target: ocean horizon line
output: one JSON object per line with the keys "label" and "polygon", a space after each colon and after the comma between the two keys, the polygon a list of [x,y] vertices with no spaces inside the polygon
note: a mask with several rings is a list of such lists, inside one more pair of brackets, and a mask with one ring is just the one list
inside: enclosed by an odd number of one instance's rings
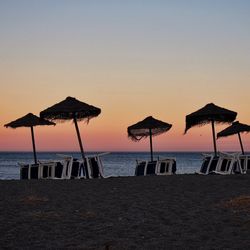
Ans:
{"label": "ocean horizon line", "polygon": [[[87,154],[90,153],[101,153],[105,152],[112,153],[151,153],[148,151],[131,151],[127,150],[121,151],[122,150],[117,151],[113,150],[92,150],[84,152]],[[189,150],[171,151],[164,151],[160,150],[162,151],[154,151],[154,153],[213,153],[213,151],[200,151],[192,150],[194,151]],[[49,151],[44,150],[40,151],[37,151],[37,153],[77,153],[81,154],[81,152],[80,151],[62,150],[47,150]],[[33,155],[33,151],[17,150],[2,150],[0,153],[32,153]],[[217,151],[219,152],[240,153],[242,152],[233,150],[228,150],[226,151]],[[250,153],[248,151],[244,153]]]}

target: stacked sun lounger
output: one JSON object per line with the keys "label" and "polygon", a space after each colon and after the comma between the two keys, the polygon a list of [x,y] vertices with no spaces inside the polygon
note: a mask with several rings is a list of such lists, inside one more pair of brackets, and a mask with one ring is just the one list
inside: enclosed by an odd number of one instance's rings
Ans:
{"label": "stacked sun lounger", "polygon": [[74,159],[73,157],[59,154],[62,160],[56,161],[48,161],[38,162],[38,164],[27,164],[19,163],[20,169],[20,179],[78,179],[82,178],[87,179],[100,178],[104,178],[103,169],[103,165],[100,156],[104,154],[100,154],[95,156],[86,157],[84,161],[82,160]]}
{"label": "stacked sun lounger", "polygon": [[175,174],[176,170],[176,159],[174,158],[166,158],[168,159],[164,159],[153,161],[137,161],[135,172],[135,176],[157,175],[170,175]]}
{"label": "stacked sun lounger", "polygon": [[196,173],[204,175],[213,174],[216,174],[226,175],[231,174],[244,174],[246,173],[248,168],[250,168],[250,156],[248,155],[244,155],[237,153],[218,153],[218,155],[216,156],[212,154],[204,154],[203,156],[203,160],[200,171]]}

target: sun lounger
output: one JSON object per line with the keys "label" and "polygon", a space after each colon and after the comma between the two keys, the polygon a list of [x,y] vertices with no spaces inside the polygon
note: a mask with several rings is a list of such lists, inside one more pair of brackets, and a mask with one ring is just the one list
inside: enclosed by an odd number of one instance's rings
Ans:
{"label": "sun lounger", "polygon": [[31,165],[30,166],[30,174],[29,172],[30,176],[29,174],[30,179],[38,179],[39,177],[39,165],[37,164],[33,164]]}
{"label": "sun lounger", "polygon": [[158,167],[157,171],[157,175],[168,175],[175,174],[177,169],[176,168],[176,159],[174,158],[169,158],[167,159],[159,160],[157,166]]}
{"label": "sun lounger", "polygon": [[140,161],[142,162],[137,162],[137,165],[135,171],[135,176],[141,176],[145,175],[145,168],[147,165],[147,161]]}
{"label": "sun lounger", "polygon": [[196,174],[199,174],[204,175],[211,174],[214,170],[215,172],[219,159],[219,157],[217,156],[212,155],[214,154],[203,154],[203,161],[199,172],[196,172]]}
{"label": "sun lounger", "polygon": [[219,153],[218,162],[218,163],[215,170],[212,171],[212,173],[224,175],[226,175],[234,173],[234,168],[236,171],[235,167],[239,164],[238,163],[236,156],[233,154]]}
{"label": "sun lounger", "polygon": [[74,158],[72,165],[71,174],[70,178],[78,178],[80,176],[80,172],[81,162],[80,162],[75,159]]}
{"label": "sun lounger", "polygon": [[219,160],[219,157],[218,156],[214,156],[212,159],[212,160],[208,169],[209,173],[211,173],[216,170]]}
{"label": "sun lounger", "polygon": [[62,178],[64,164],[63,166],[62,162],[56,162],[54,174],[55,179],[56,178],[60,178],[58,179]]}
{"label": "sun lounger", "polygon": [[248,170],[249,172],[250,168],[250,155],[239,155],[239,158],[242,170],[244,173],[247,173]]}
{"label": "sun lounger", "polygon": [[18,164],[20,167],[20,179],[39,179],[40,177],[39,164],[30,164],[18,163]]}
{"label": "sun lounger", "polygon": [[217,157],[212,154],[204,154],[203,162],[200,170],[198,174],[208,175],[209,174],[219,174],[223,175],[234,174],[243,174],[247,172],[245,170],[247,162],[246,158],[242,157],[237,153],[230,154],[228,153],[223,153],[219,152]]}
{"label": "sun lounger", "polygon": [[89,170],[88,166],[87,161],[83,161],[85,162],[81,164],[81,174],[79,174],[83,177],[81,178],[88,179],[89,179]]}
{"label": "sun lounger", "polygon": [[64,167],[66,179],[80,179],[82,178],[87,179],[102,178],[106,178],[109,176],[104,176],[103,169],[103,165],[100,156],[102,156],[107,154],[109,153],[101,153],[103,154],[98,154],[94,156],[87,156],[84,161],[82,160],[73,159],[72,163],[71,164],[70,162],[68,167]]}
{"label": "sun lounger", "polygon": [[103,165],[100,156],[104,155],[109,153],[101,153],[103,154],[98,154],[94,156],[85,157],[84,164],[82,160],[73,159],[73,157],[66,155],[58,154],[59,157],[63,158],[63,160],[57,161],[45,161],[41,162],[41,161],[37,164],[27,164],[19,163],[20,167],[20,178],[23,179],[78,179],[83,178],[87,179],[100,178],[106,178],[110,176],[104,176],[103,169]]}
{"label": "sun lounger", "polygon": [[157,161],[152,161],[148,162],[146,170],[146,175],[155,175],[156,173],[156,169]]}
{"label": "sun lounger", "polygon": [[58,155],[56,155],[64,159],[60,160],[52,161],[47,161],[39,162],[40,176],[41,179],[70,179],[71,170],[72,166],[73,158],[70,156],[59,154]]}
{"label": "sun lounger", "polygon": [[103,167],[102,161],[100,157],[101,156],[108,154],[109,153],[101,153],[103,154],[98,154],[95,156],[90,156],[85,158],[85,162],[82,165],[83,170],[82,168],[83,177],[87,179],[100,178],[106,178],[111,176],[104,176]]}
{"label": "sun lounger", "polygon": [[170,175],[175,174],[176,170],[176,162],[175,158],[169,158],[165,159],[160,159],[156,161],[137,161],[135,172],[135,176],[157,175]]}
{"label": "sun lounger", "polygon": [[202,165],[200,170],[201,171],[196,173],[203,174],[208,174],[208,170],[209,170],[210,163],[213,157],[213,155],[204,155],[204,156],[203,160]]}
{"label": "sun lounger", "polygon": [[249,156],[245,155],[242,155],[238,153],[229,154],[227,153],[220,153],[221,162],[215,172],[221,174],[245,174],[247,171],[247,165]]}
{"label": "sun lounger", "polygon": [[71,156],[60,154],[56,154],[60,157],[63,158],[62,162],[61,162],[63,166],[63,169],[61,178],[64,179],[70,179],[71,177],[72,168],[73,162],[73,157]]}
{"label": "sun lounger", "polygon": [[20,179],[28,179],[29,177],[29,164],[25,164],[19,163],[20,169]]}
{"label": "sun lounger", "polygon": [[60,155],[58,156],[63,157],[63,160],[57,161],[38,161],[38,164],[31,164],[17,163],[20,167],[20,179],[70,179],[73,158],[70,156]]}
{"label": "sun lounger", "polygon": [[40,178],[43,179],[51,179],[55,178],[55,168],[57,164],[57,162],[51,161],[49,162],[39,162],[40,174]]}

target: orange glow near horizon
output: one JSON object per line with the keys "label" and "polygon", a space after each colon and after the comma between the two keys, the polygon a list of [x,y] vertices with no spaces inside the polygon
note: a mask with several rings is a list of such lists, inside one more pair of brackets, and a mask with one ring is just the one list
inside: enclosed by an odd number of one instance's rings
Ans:
{"label": "orange glow near horizon", "polygon": [[[85,151],[149,151],[149,139],[143,139],[138,142],[131,141],[127,136],[127,126],[132,125],[121,121],[117,122],[106,121],[97,117],[93,119],[87,124],[84,122],[78,122]],[[171,130],[159,136],[153,137],[153,145],[154,151],[213,151],[213,146],[211,130],[211,125],[207,125],[202,127],[191,128],[184,136],[184,127],[173,126]],[[79,151],[79,146],[73,122],[60,123],[55,126],[43,127],[41,126],[35,127],[35,134],[37,151]],[[1,138],[0,147],[0,151],[32,151],[31,136],[30,128],[24,128],[12,129],[0,128],[0,134]],[[217,141],[218,150],[223,151],[240,151],[240,148],[237,136],[233,136],[226,138],[222,138]],[[244,145],[245,151],[249,151],[249,135],[243,133],[242,138]],[[217,131],[224,129],[227,125],[216,126]]]}

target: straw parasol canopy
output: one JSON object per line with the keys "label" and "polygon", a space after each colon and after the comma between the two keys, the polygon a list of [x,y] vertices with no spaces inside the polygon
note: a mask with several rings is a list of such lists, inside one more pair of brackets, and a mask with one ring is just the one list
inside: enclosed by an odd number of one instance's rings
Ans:
{"label": "straw parasol canopy", "polygon": [[88,123],[91,118],[93,118],[97,116],[101,113],[101,109],[80,101],[75,98],[71,97],[67,97],[66,99],[48,108],[41,112],[40,111],[40,116],[47,119],[52,120],[64,121],[69,120],[73,120],[75,125],[76,130],[80,148],[83,159],[85,158],[82,142],[77,122],[78,121],[86,120]]}
{"label": "straw parasol canopy", "polygon": [[51,125],[55,125],[55,123],[51,122],[36,116],[34,114],[30,113],[28,113],[28,114],[16,120],[4,125],[7,129],[8,127],[12,128],[25,127],[30,127],[31,129],[32,140],[34,157],[35,164],[37,164],[37,160],[35,143],[34,132],[33,127],[36,126]]}
{"label": "straw parasol canopy", "polygon": [[151,157],[151,161],[153,161],[153,153],[152,140],[152,136],[154,136],[159,135],[168,131],[172,126],[172,125],[162,121],[156,119],[151,116],[150,116],[135,124],[128,127],[127,130],[128,136],[131,140],[135,141],[139,141],[144,138],[150,137],[150,143]]}
{"label": "straw parasol canopy", "polygon": [[242,152],[242,154],[244,154],[244,150],[242,142],[240,133],[242,133],[246,132],[246,133],[250,132],[250,126],[245,124],[243,124],[238,121],[234,122],[233,122],[231,126],[230,126],[218,133],[217,134],[217,138],[225,137],[230,136],[236,134],[238,134],[238,136]]}
{"label": "straw parasol canopy", "polygon": [[185,134],[191,127],[198,126],[203,126],[203,125],[211,123],[212,125],[214,148],[215,155],[217,155],[214,124],[217,123],[230,123],[234,121],[237,115],[237,113],[233,111],[217,106],[213,103],[209,103],[202,108],[197,111],[190,114],[186,116],[186,123]]}

